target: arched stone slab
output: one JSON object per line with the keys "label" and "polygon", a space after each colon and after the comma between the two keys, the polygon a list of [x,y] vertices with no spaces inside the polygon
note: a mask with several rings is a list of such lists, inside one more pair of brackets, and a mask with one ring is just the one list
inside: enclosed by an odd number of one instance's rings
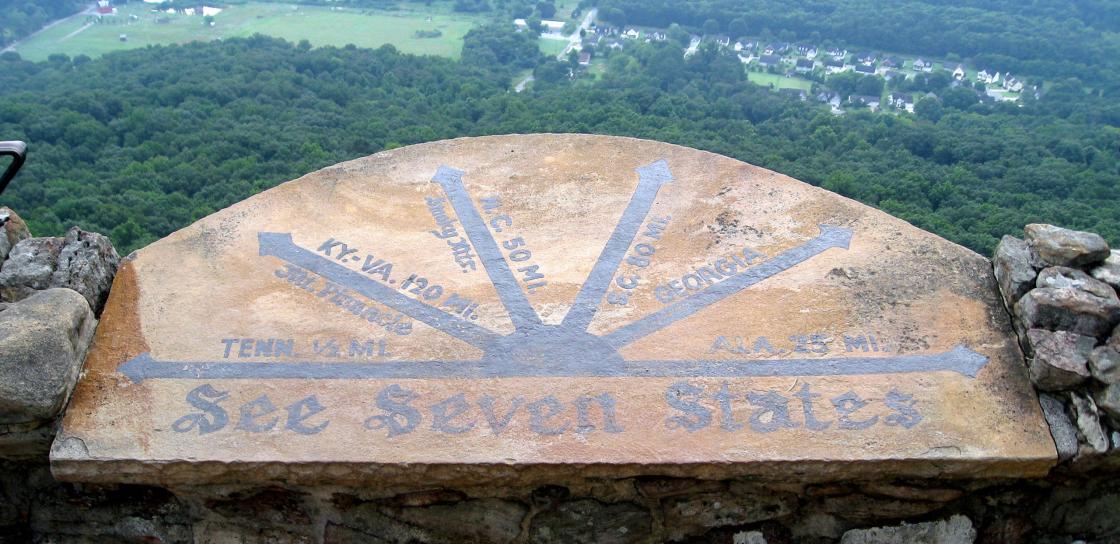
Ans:
{"label": "arched stone slab", "polygon": [[1045,472],[1057,457],[985,258],[866,206],[776,173],[721,156],[657,142],[603,136],[537,135],[458,139],[393,150],[323,169],[233,205],[137,252],[121,268],[77,389],[52,452],[53,473],[69,480],[174,484],[261,482],[408,485],[556,482],[600,475],[666,474],[718,478],[746,475],[807,478],[894,474],[914,476],[1030,476]]}

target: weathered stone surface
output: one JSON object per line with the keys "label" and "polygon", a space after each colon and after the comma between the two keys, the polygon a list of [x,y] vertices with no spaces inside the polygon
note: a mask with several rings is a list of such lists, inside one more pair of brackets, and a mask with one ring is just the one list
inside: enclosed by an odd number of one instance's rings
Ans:
{"label": "weathered stone surface", "polygon": [[1025,241],[1005,234],[997,247],[993,262],[995,275],[1008,308],[1014,308],[1015,303],[1034,286],[1037,272],[1032,265],[1030,248]]}
{"label": "weathered stone surface", "polygon": [[1057,391],[1066,390],[1078,385],[1089,377],[1088,359],[1094,348],[1096,339],[1061,330],[1057,332],[1039,329],[1030,329],[1027,336],[1032,347],[1033,355],[1029,360],[1030,375],[1033,382],[1038,388],[1047,391]]}
{"label": "weathered stone surface", "polygon": [[841,539],[841,544],[970,544],[975,541],[977,535],[971,521],[966,516],[954,515],[949,520],[911,524],[905,524],[895,527],[884,527],[869,529],[857,529],[846,532]]}
{"label": "weathered stone surface", "polygon": [[1102,263],[1092,269],[1091,274],[1094,278],[1110,285],[1116,289],[1120,289],[1120,250],[1111,250],[1110,256]]}
{"label": "weathered stone surface", "polygon": [[0,207],[0,269],[2,269],[4,260],[7,258],[12,248],[16,246],[20,241],[32,237],[24,221],[12,210],[6,207]]}
{"label": "weathered stone surface", "polygon": [[763,533],[756,531],[744,531],[733,535],[732,544],[767,544],[767,541]]}
{"label": "weathered stone surface", "polygon": [[45,238],[30,238],[20,241],[11,251],[0,272],[0,299],[7,301],[19,301],[29,296],[36,291],[50,288],[51,278],[57,264],[58,256],[63,246],[64,238],[47,237]]}
{"label": "weathered stone surface", "polygon": [[404,507],[388,502],[365,503],[341,508],[340,528],[327,540],[339,542],[360,542],[364,541],[402,543],[417,542],[441,543],[482,542],[502,543],[511,542],[520,534],[522,522],[528,513],[528,508],[516,502],[496,499],[481,499],[419,507]]}
{"label": "weathered stone surface", "polygon": [[73,226],[67,233],[64,239],[64,244],[58,255],[57,266],[51,276],[50,287],[61,287],[73,289],[85,297],[95,315],[99,315],[107,297],[120,260],[117,252],[108,238],[100,234],[83,231]]}
{"label": "weathered stone surface", "polygon": [[1098,234],[1072,230],[1045,224],[1030,224],[1025,227],[1026,241],[1042,260],[1050,266],[1080,267],[1103,261],[1109,256],[1110,250],[1106,241]]}
{"label": "weathered stone surface", "polygon": [[852,494],[825,498],[820,502],[822,510],[841,519],[858,524],[864,524],[878,520],[901,520],[925,515],[944,507],[944,503],[925,500],[911,500],[877,497],[861,494]]}
{"label": "weathered stone surface", "polygon": [[1064,462],[1075,457],[1079,450],[1079,443],[1076,429],[1068,414],[1064,403],[1059,397],[1045,393],[1040,393],[1039,399],[1060,459]]}
{"label": "weathered stone surface", "polygon": [[1120,382],[1120,352],[1110,346],[1098,346],[1091,353],[1088,360],[1088,366],[1093,377],[1103,383],[1107,384],[1111,384]]}
{"label": "weathered stone surface", "polygon": [[1116,383],[1111,383],[1106,386],[1097,389],[1094,393],[1094,399],[1098,408],[1105,412],[1110,419],[1115,424],[1120,424],[1120,384]]}
{"label": "weathered stone surface", "polygon": [[641,543],[650,541],[652,525],[652,518],[648,511],[635,504],[630,503],[606,504],[593,500],[578,500],[562,503],[558,507],[540,513],[532,518],[529,536],[530,542],[539,543],[614,544]]}
{"label": "weathered stone surface", "polygon": [[1079,392],[1071,392],[1070,397],[1075,422],[1083,444],[1089,447],[1091,453],[1105,453],[1109,447],[1109,441],[1101,424],[1098,409],[1092,398]]}
{"label": "weathered stone surface", "polygon": [[1060,287],[1058,288],[1035,288],[1022,297],[1016,306],[1016,313],[1027,328],[1036,328],[1059,331],[1069,331],[1088,336],[1103,337],[1114,324],[1120,313],[1120,303],[1114,291],[1103,296],[1075,287]]}
{"label": "weathered stone surface", "polygon": [[940,487],[924,487],[892,483],[875,482],[861,486],[861,490],[866,494],[887,497],[911,500],[921,500],[939,502],[948,502],[960,498],[963,494],[962,490]]}
{"label": "weathered stone surface", "polygon": [[655,474],[704,481],[795,473],[802,479],[984,474],[988,477],[1042,474],[1057,458],[1003,306],[989,260],[852,200],[731,159],[661,143],[599,136],[541,135],[463,139],[398,149],[326,169],[252,197],[136,252],[118,271],[84,374],[52,452],[54,474],[63,479],[195,484],[265,483],[393,486],[403,491],[499,482],[511,486],[566,485]]}
{"label": "weathered stone surface", "polygon": [[671,539],[678,540],[687,537],[702,535],[711,529],[719,527],[736,526],[782,517],[790,513],[796,506],[796,497],[778,494],[758,495],[734,495],[727,493],[713,493],[670,500],[665,503],[663,518]]}
{"label": "weathered stone surface", "polygon": [[83,298],[76,292],[66,289],[49,289],[35,294],[11,306],[0,314],[0,424],[51,421],[59,414],[75,383],[88,345],[97,323]]}
{"label": "weathered stone surface", "polygon": [[1116,328],[1114,328],[1107,342],[1107,345],[1120,352],[1120,324]]}

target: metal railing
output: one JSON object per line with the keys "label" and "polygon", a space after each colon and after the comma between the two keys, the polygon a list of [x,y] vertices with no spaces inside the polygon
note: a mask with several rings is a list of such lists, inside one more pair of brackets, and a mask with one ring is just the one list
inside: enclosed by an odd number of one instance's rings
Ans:
{"label": "metal railing", "polygon": [[0,177],[0,194],[2,194],[11,180],[14,178],[24,163],[26,158],[27,147],[26,143],[19,141],[0,141],[0,156],[12,156],[12,161]]}

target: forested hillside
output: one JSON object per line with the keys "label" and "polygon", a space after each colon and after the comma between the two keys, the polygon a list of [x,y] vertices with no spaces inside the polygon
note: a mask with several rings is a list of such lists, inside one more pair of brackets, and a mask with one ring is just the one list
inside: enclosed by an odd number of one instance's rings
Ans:
{"label": "forested hillside", "polygon": [[134,249],[261,190],[320,167],[395,146],[466,135],[526,132],[589,132],[651,138],[715,151],[768,167],[872,204],[977,250],[988,252],[1000,236],[1037,220],[1094,230],[1120,240],[1120,130],[1086,121],[1088,112],[1072,108],[1060,116],[1047,112],[1047,104],[972,106],[967,112],[945,107],[918,117],[854,113],[837,118],[822,107],[785,99],[763,88],[744,84],[734,58],[707,50],[684,61],[678,47],[652,44],[612,58],[612,72],[598,83],[542,82],[533,93],[508,93],[508,72],[466,62],[402,55],[390,47],[373,50],[300,47],[274,39],[257,37],[216,43],[154,48],[111,54],[98,61],[57,57],[46,63],[31,64],[6,55],[0,63],[0,134],[32,143],[29,165],[2,199],[25,215],[38,234],[57,234],[70,224],[109,233],[124,250]]}
{"label": "forested hillside", "polygon": [[32,33],[52,21],[72,14],[80,10],[85,3],[77,0],[4,0],[0,5],[0,48],[4,47],[17,40]]}

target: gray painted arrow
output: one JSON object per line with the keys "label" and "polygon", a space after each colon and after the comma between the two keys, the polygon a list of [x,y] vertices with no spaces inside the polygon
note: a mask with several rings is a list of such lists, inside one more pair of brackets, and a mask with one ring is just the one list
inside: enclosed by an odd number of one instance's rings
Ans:
{"label": "gray painted arrow", "polygon": [[628,205],[603,249],[598,259],[563,321],[563,326],[581,331],[586,330],[599,308],[600,303],[624,257],[651,208],[661,186],[672,181],[673,177],[664,159],[636,169],[639,176],[639,183]]}
{"label": "gray painted arrow", "polygon": [[459,379],[549,377],[635,377],[726,378],[860,375],[948,371],[974,378],[987,363],[988,358],[962,345],[949,351],[931,354],[813,359],[658,361],[626,361],[622,367],[606,366],[597,373],[582,366],[577,369],[522,365],[506,361],[394,361],[374,363],[274,362],[179,362],[159,361],[144,353],[123,363],[118,370],[136,384],[151,379],[196,379],[200,380],[249,379],[304,379],[327,380],[394,379]]}
{"label": "gray painted arrow", "polygon": [[833,247],[848,249],[853,233],[848,229],[820,224],[820,234],[802,245],[790,249],[758,265],[749,268],[636,321],[612,331],[602,338],[616,349],[666,327],[711,305],[803,262]]}
{"label": "gray painted arrow", "polygon": [[490,330],[413,299],[375,280],[322,257],[315,253],[295,245],[289,233],[263,233],[258,234],[259,242],[259,252],[261,256],[274,256],[292,264],[311,271],[422,322],[473,345],[482,348],[493,343],[500,336]]}
{"label": "gray painted arrow", "polygon": [[516,329],[521,330],[529,329],[541,325],[541,320],[533,308],[509,266],[486,224],[474,205],[462,182],[463,171],[445,166],[440,166],[432,181],[440,184],[457,215],[468,237],[475,249]]}

